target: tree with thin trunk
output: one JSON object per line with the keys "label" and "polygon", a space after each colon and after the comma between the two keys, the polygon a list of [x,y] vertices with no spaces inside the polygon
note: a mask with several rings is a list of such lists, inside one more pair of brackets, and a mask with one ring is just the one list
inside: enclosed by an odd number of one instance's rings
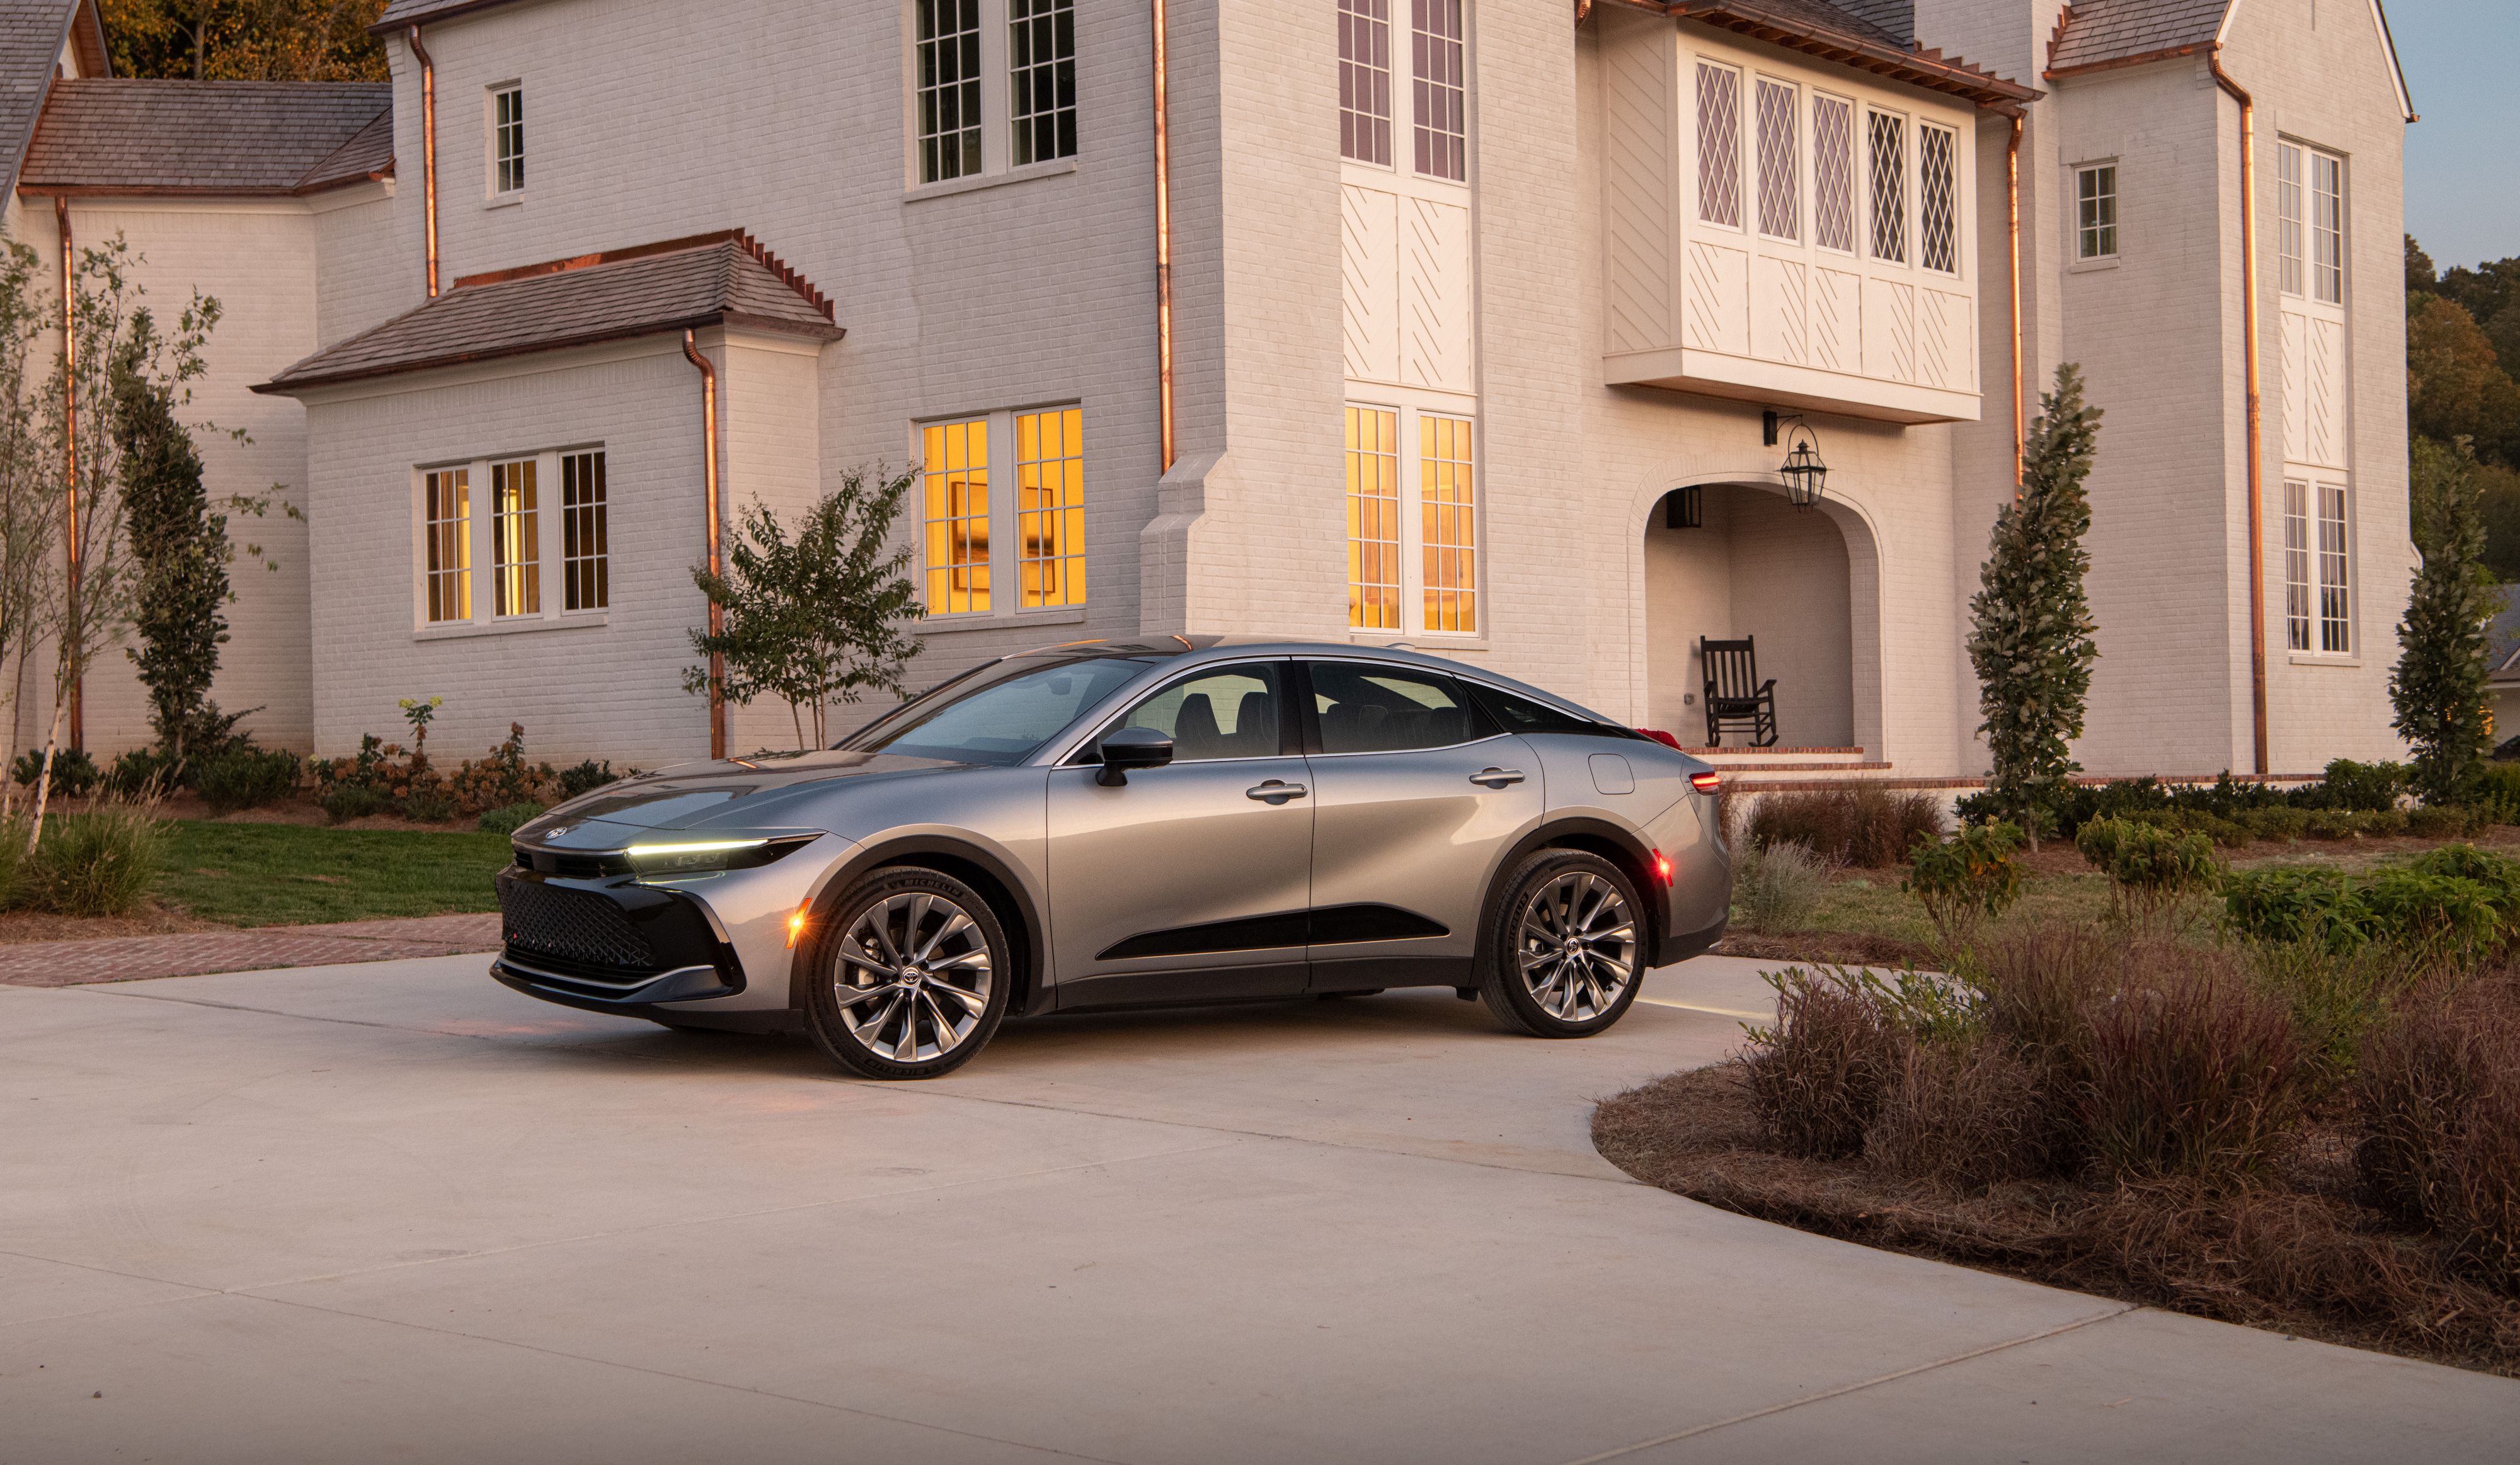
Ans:
{"label": "tree with thin trunk", "polygon": [[1980,685],[1982,724],[1992,760],[1988,790],[1997,806],[2037,839],[2041,821],[2080,766],[2071,756],[2071,742],[2082,734],[2092,665],[2098,655],[2085,581],[2091,558],[2083,543],[2092,519],[2085,483],[2093,464],[2101,410],[2086,405],[2079,369],[2063,363],[2024,444],[2023,481],[2017,497],[1999,514],[1979,592],[1971,599],[1972,629],[1966,645]]}
{"label": "tree with thin trunk", "polygon": [[2453,802],[2492,744],[2489,693],[2490,652],[2486,625],[2500,607],[2503,593],[2483,566],[2486,534],[2471,444],[2464,436],[2448,446],[2417,436],[2410,451],[2412,530],[2421,560],[2398,633],[2403,650],[2390,679],[2395,728],[2414,749],[2412,783],[2428,804]]}
{"label": "tree with thin trunk", "polygon": [[[33,248],[9,240],[0,248],[0,666],[9,673],[0,684],[0,716],[5,716],[6,732],[0,734],[0,769],[13,764],[18,752],[19,699],[31,654],[45,634],[60,587],[63,465],[47,430],[48,418],[39,392],[43,344],[55,324],[56,307],[41,284],[47,272]],[[17,783],[0,778],[0,820],[13,813]]]}

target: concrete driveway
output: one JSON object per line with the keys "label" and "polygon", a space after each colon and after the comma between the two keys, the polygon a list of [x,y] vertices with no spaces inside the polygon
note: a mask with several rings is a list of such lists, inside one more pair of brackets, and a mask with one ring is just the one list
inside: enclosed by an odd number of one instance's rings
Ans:
{"label": "concrete driveway", "polygon": [[1445,992],[1012,1025],[971,1068],[926,1086],[842,1082],[802,1042],[690,1035],[546,1006],[507,993],[469,955],[0,995],[0,1461],[1426,1461],[2501,1460],[2520,1437],[2520,1384],[2166,1314],[1821,1239],[1704,1208],[1627,1180],[1589,1146],[1591,1100],[1729,1049],[1763,994],[1746,965],[1708,958],[1658,973],[1620,1028],[1585,1043],[1512,1039]]}

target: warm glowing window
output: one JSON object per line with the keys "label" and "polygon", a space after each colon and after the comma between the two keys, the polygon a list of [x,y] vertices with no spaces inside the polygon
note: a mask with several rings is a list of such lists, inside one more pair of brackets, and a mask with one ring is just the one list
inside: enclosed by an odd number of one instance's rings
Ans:
{"label": "warm glowing window", "polygon": [[1009,0],[1012,111],[1014,132],[1014,164],[1019,165],[1070,156],[1076,154],[1076,91],[1073,0]]}
{"label": "warm glowing window", "polygon": [[1082,410],[1069,408],[1015,415],[1018,536],[1021,549],[1021,604],[1026,608],[1078,605],[1087,599],[1083,527]]}
{"label": "warm glowing window", "polygon": [[1813,100],[1815,241],[1822,247],[1853,253],[1857,247],[1853,150],[1853,106],[1848,101],[1817,95]]}
{"label": "warm glowing window", "polygon": [[1875,111],[1868,113],[1869,159],[1871,257],[1892,262],[1907,261],[1905,171],[1905,120],[1900,116]]}
{"label": "warm glowing window", "polygon": [[2284,485],[2284,512],[2283,531],[2286,597],[2286,629],[2288,648],[2297,651],[2310,650],[2313,611],[2310,485],[2302,480],[2287,480]]}
{"label": "warm glowing window", "polygon": [[1739,73],[1732,68],[1701,61],[1696,65],[1697,178],[1698,216],[1702,221],[1737,228],[1741,223],[1739,134]]}
{"label": "warm glowing window", "polygon": [[1416,171],[1422,176],[1465,181],[1465,100],[1464,34],[1462,0],[1414,0],[1412,28],[1416,160]]}
{"label": "warm glowing window", "polygon": [[425,473],[424,528],[426,562],[427,620],[433,623],[471,620],[471,521],[469,496],[469,469],[455,468]]}
{"label": "warm glowing window", "polygon": [[538,530],[537,462],[531,458],[492,465],[495,614],[503,617],[540,614]]}
{"label": "warm glowing window", "polygon": [[2116,166],[2100,165],[2078,169],[2077,200],[2078,256],[2087,260],[2112,258],[2118,254],[2118,198]]}
{"label": "warm glowing window", "polygon": [[990,525],[987,418],[927,425],[923,432],[924,562],[929,612],[941,614],[987,611],[991,608],[989,568]]}
{"label": "warm glowing window", "polygon": [[521,85],[499,88],[492,95],[493,192],[502,195],[523,190],[525,183],[525,159]]}
{"label": "warm glowing window", "polygon": [[1758,155],[1759,158],[1758,208],[1761,234],[1791,241],[1800,239],[1799,159],[1796,90],[1790,85],[1762,78],[1756,82]]}
{"label": "warm glowing window", "polygon": [[1920,261],[1926,269],[1958,274],[1956,134],[1947,128],[1921,123],[1917,133],[1919,159],[1919,232]]}
{"label": "warm glowing window", "polygon": [[1473,422],[1465,419],[1419,413],[1419,475],[1424,630],[1472,634],[1477,630],[1475,495],[1472,454]]}
{"label": "warm glowing window", "polygon": [[2321,483],[2317,486],[2318,510],[2318,557],[2320,652],[2346,654],[2352,651],[2347,507],[2347,491],[2341,484]]}
{"label": "warm glowing window", "polygon": [[562,455],[562,505],[563,609],[569,611],[605,609],[608,604],[608,533],[605,453],[594,451]]}
{"label": "warm glowing window", "polygon": [[918,130],[922,183],[930,183],[973,175],[982,171],[982,87],[980,77],[980,0],[915,0]]}
{"label": "warm glowing window", "polygon": [[1400,602],[1398,413],[1387,408],[1348,406],[1345,438],[1350,626],[1369,629],[1398,629]]}
{"label": "warm glowing window", "polygon": [[1389,165],[1392,104],[1389,47],[1388,0],[1338,0],[1341,150],[1343,157],[1379,165]]}

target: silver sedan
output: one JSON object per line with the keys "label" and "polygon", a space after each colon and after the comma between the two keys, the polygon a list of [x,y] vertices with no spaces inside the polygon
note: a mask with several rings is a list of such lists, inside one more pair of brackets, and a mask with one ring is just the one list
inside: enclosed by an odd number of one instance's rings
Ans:
{"label": "silver sedan", "polygon": [[684,1027],[805,1032],[843,1069],[880,1079],[934,1077],[972,1058],[1006,1016],[1444,986],[1482,1000],[1508,1029],[1559,1039],[1602,1032],[1633,1004],[1644,970],[1705,951],[1724,934],[1730,880],[1711,770],[1677,750],[1529,686],[1413,651],[1215,638],[1166,638],[1153,644],[1086,643],[994,660],[907,702],[827,751],[746,757],[673,769],[592,791],[522,827],[499,882],[505,944],[492,974],[530,997]]}

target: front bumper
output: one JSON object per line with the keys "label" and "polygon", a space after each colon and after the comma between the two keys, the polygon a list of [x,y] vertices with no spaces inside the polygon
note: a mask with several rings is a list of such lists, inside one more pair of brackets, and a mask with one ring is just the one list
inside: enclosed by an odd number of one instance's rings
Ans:
{"label": "front bumper", "polygon": [[503,951],[491,973],[508,986],[544,999],[595,1010],[635,1010],[660,1002],[702,1000],[738,996],[747,988],[743,967],[720,923],[704,904],[684,891],[656,888],[623,876],[570,877],[512,866],[496,877],[503,917]]}

